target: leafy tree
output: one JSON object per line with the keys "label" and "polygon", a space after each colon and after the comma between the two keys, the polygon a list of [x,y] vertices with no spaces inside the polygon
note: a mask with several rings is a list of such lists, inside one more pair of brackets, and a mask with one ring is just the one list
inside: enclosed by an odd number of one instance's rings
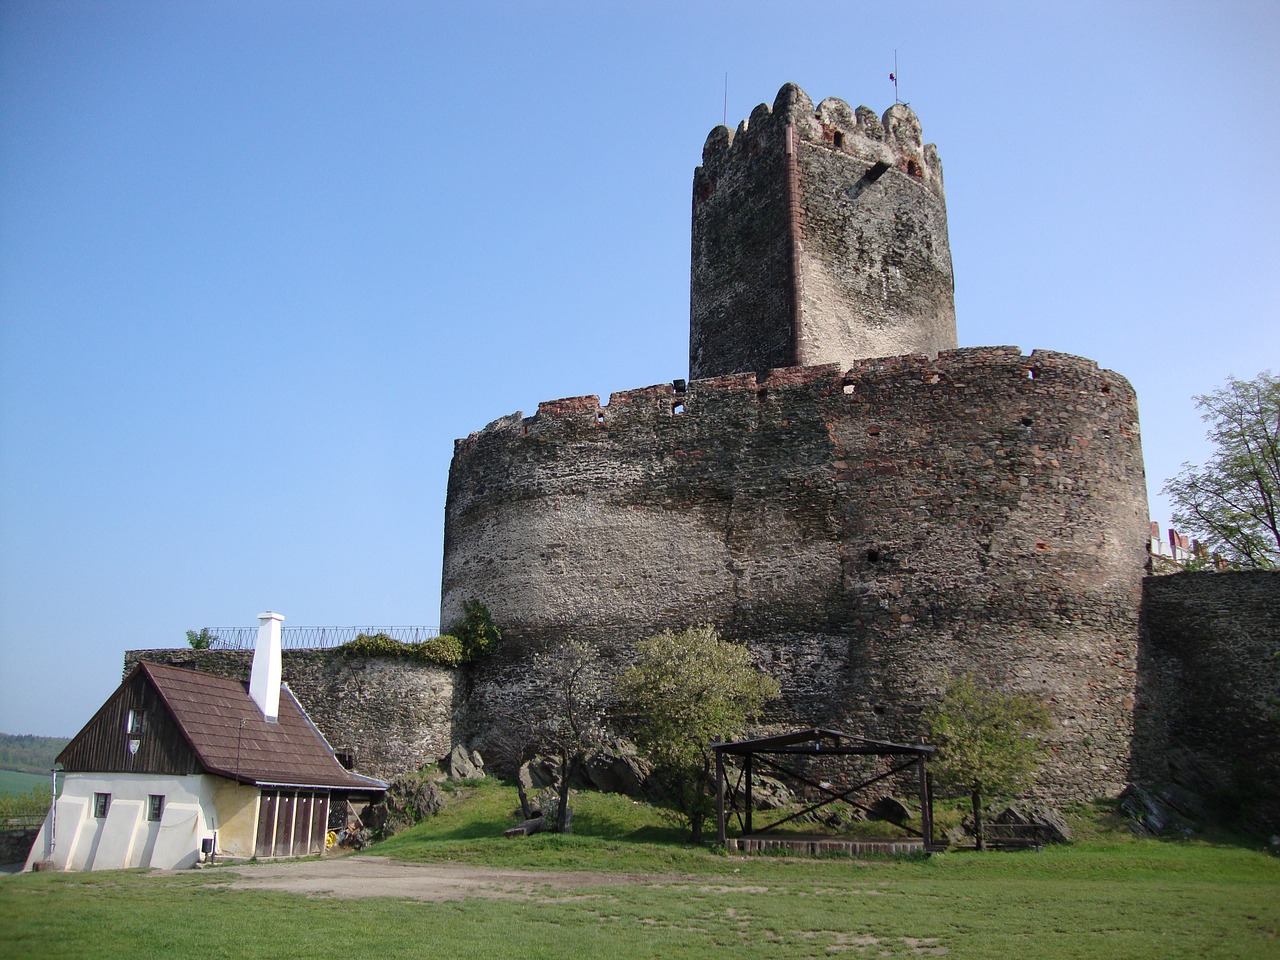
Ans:
{"label": "leafy tree", "polygon": [[676,809],[688,827],[690,843],[701,842],[703,824],[715,807],[714,753],[711,744],[739,736],[768,700],[779,694],[779,684],[771,677],[756,669],[747,647],[720,639],[714,628],[703,626],[675,633],[667,631],[638,643],[636,663],[618,680],[617,691],[623,710],[634,718],[634,734],[641,749],[655,766],[655,774],[669,792]]}
{"label": "leafy tree", "polygon": [[472,662],[493,652],[501,641],[502,635],[487,607],[475,598],[465,601],[463,617],[446,632],[461,641],[464,662]]}
{"label": "leafy tree", "polygon": [[984,849],[982,817],[982,796],[1005,796],[1015,794],[1031,784],[1048,750],[1038,736],[1051,725],[1047,708],[1032,697],[1002,693],[981,687],[972,675],[965,674],[953,679],[941,698],[925,715],[931,738],[940,749],[940,761],[935,767],[935,776],[940,786],[968,792],[971,799],[978,850]]}
{"label": "leafy tree", "polygon": [[555,832],[569,832],[569,797],[570,787],[587,755],[602,744],[605,736],[605,697],[607,678],[596,654],[590,645],[578,639],[566,639],[531,657],[530,671],[535,682],[534,696],[530,709],[531,732],[530,749],[552,754],[558,761],[557,799]]}
{"label": "leafy tree", "polygon": [[1252,380],[1244,381],[1228,378],[1226,387],[1196,398],[1203,420],[1211,425],[1207,434],[1216,450],[1203,468],[1188,463],[1162,490],[1174,501],[1173,521],[1237,567],[1273,569],[1280,565],[1280,379],[1265,371]]}

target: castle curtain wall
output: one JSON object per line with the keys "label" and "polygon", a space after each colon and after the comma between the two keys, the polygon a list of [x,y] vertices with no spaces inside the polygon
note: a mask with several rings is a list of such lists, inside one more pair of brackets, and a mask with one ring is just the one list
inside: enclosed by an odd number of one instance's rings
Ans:
{"label": "castle curtain wall", "polygon": [[446,514],[442,623],[458,615],[469,596],[486,602],[508,638],[495,660],[478,668],[470,702],[478,742],[501,714],[518,716],[526,656],[539,646],[573,634],[596,643],[616,666],[625,665],[632,642],[662,629],[711,622],[731,637],[747,641],[784,690],[767,721],[774,728],[820,723],[887,740],[918,736],[920,712],[954,673],[971,670],[995,686],[1034,694],[1049,703],[1055,719],[1052,759],[1041,784],[1050,796],[1078,797],[1118,791],[1128,778],[1139,595],[1148,529],[1135,397],[1126,380],[1086,360],[1042,351],[1025,357],[1014,347],[862,361],[851,369],[809,367],[696,381],[679,395],[671,385],[614,395],[604,408],[593,396],[543,404],[534,418],[509,417],[456,444]]}

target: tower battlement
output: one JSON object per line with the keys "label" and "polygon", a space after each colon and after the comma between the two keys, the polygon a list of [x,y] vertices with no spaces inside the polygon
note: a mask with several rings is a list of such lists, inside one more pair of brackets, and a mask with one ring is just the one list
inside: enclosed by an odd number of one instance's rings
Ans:
{"label": "tower battlement", "polygon": [[952,275],[941,164],[935,146],[924,143],[920,121],[908,105],[894,104],[882,116],[832,97],[816,106],[800,87],[787,83],[771,105],[759,104],[734,132],[724,126],[715,128],[704,143],[703,164],[694,172],[689,375],[694,379],[773,368],[831,363],[847,366],[860,358],[922,353],[931,355],[957,346]]}
{"label": "tower battlement", "polygon": [[761,149],[770,138],[785,138],[788,124],[804,141],[868,161],[873,166],[879,162],[914,178],[937,196],[943,197],[942,171],[935,143],[924,144],[922,126],[915,112],[907,104],[894,104],[880,116],[867,106],[850,107],[846,101],[830,96],[815,107],[806,93],[792,83],[782,87],[772,106],[761,102],[735,130],[721,124],[712,130],[704,143],[701,166],[695,170],[695,203],[715,190],[718,176],[728,166]]}

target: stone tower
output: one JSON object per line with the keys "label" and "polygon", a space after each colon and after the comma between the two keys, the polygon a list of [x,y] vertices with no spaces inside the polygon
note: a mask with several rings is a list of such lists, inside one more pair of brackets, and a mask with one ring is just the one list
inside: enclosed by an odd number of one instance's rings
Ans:
{"label": "stone tower", "polygon": [[802,89],[789,83],[781,88],[772,107],[761,103],[735,132],[721,125],[710,132],[694,176],[691,285],[690,378],[697,379],[774,368],[836,363],[847,369],[856,359],[937,352],[957,347],[952,272],[941,167],[934,144],[923,145],[920,121],[908,106],[896,103],[880,118],[865,106],[853,110],[843,101],[829,97],[816,107]]}

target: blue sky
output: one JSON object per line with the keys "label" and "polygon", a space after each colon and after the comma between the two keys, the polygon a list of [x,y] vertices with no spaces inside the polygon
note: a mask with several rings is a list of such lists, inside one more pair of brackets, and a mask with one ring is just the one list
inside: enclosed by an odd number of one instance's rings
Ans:
{"label": "blue sky", "polygon": [[1273,3],[519,3],[61,2],[0,0],[0,656],[0,731],[72,735],[118,683],[124,649],[183,645],[186,628],[254,624],[261,609],[284,612],[287,625],[436,624],[445,487],[453,440],[540,400],[638,387],[687,375],[690,180],[706,135],[726,110],[733,125],[787,81],[882,112],[892,103],[895,48],[902,87],[945,167],[960,344],[1056,349],[1089,357],[1129,378],[1139,393],[1153,519],[1170,513],[1158,490],[1181,462],[1207,454],[1192,396],[1280,364],[1280,107],[1280,5]]}

